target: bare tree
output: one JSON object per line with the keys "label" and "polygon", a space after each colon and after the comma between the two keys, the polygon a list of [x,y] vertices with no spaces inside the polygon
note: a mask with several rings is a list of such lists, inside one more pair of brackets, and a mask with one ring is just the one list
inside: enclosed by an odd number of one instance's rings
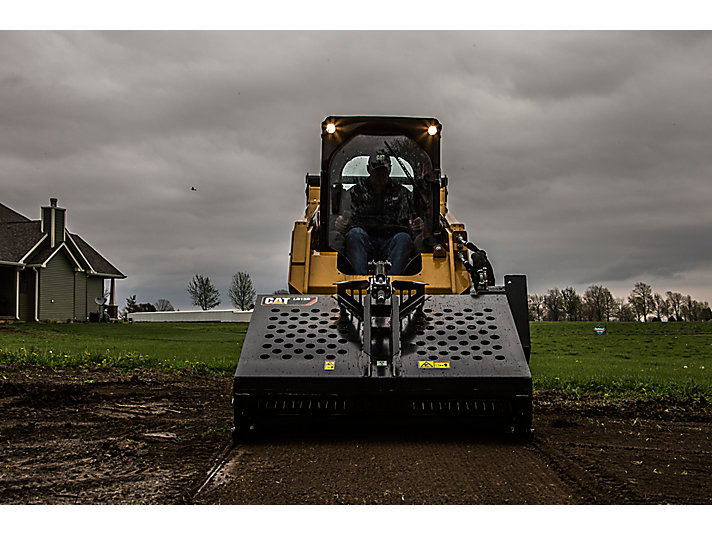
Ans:
{"label": "bare tree", "polygon": [[200,274],[196,274],[187,287],[187,291],[191,298],[192,304],[199,306],[202,310],[206,310],[214,308],[220,304],[219,292],[210,281],[209,277],[204,277]]}
{"label": "bare tree", "polygon": [[614,302],[612,310],[612,316],[616,319],[621,322],[627,322],[634,321],[636,317],[634,312],[632,306],[626,302],[626,299],[622,298],[614,298]]}
{"label": "bare tree", "polygon": [[158,299],[154,305],[157,311],[175,311],[173,306],[172,305],[169,300],[165,299]]}
{"label": "bare tree", "polygon": [[653,296],[654,309],[658,320],[662,321],[663,316],[667,316],[670,309],[668,300],[663,297],[660,293],[655,293]]}
{"label": "bare tree", "polygon": [[681,308],[683,299],[683,295],[679,292],[675,292],[667,291],[666,295],[669,302],[669,308],[674,314],[676,321],[680,321],[682,317],[681,316]]}
{"label": "bare tree", "polygon": [[558,321],[561,319],[562,311],[562,296],[561,291],[557,288],[550,289],[544,297],[544,303],[547,319],[551,321]]}
{"label": "bare tree", "polygon": [[609,321],[615,305],[614,298],[609,289],[600,285],[591,285],[585,292],[583,298],[586,314],[588,319],[594,321]]}
{"label": "bare tree", "polygon": [[637,282],[628,298],[628,302],[632,307],[638,320],[645,322],[647,317],[654,305],[651,285],[641,282]]}
{"label": "bare tree", "polygon": [[250,275],[244,272],[238,272],[233,275],[231,287],[229,288],[228,293],[230,299],[235,307],[241,310],[251,310],[254,306],[256,294]]}
{"label": "bare tree", "polygon": [[545,309],[544,306],[544,296],[537,294],[530,294],[528,299],[529,303],[529,312],[530,320],[542,321],[544,314]]}

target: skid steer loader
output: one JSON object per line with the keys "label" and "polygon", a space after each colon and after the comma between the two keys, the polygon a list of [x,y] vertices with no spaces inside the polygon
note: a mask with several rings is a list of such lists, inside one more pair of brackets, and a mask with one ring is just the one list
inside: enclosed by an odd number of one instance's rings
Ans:
{"label": "skid steer loader", "polygon": [[[504,275],[503,285],[496,285],[493,270],[485,252],[470,242],[464,225],[456,220],[447,207],[448,181],[440,166],[441,123],[433,118],[330,116],[322,124],[321,170],[318,175],[306,174],[306,209],[292,230],[288,285],[290,294],[258,295],[233,381],[234,439],[239,442],[261,421],[273,421],[288,417],[309,418],[348,416],[449,419],[465,425],[484,420],[494,422],[525,438],[532,433],[532,380],[529,366],[530,342],[525,275]],[[352,217],[352,193],[369,178],[369,158],[376,153],[389,160],[390,181],[407,189],[414,215],[422,220],[422,228],[414,234],[411,228],[399,228],[412,238],[411,256],[401,273],[390,274],[388,257],[369,257],[368,272],[359,272],[350,260],[348,234],[338,220]]]}

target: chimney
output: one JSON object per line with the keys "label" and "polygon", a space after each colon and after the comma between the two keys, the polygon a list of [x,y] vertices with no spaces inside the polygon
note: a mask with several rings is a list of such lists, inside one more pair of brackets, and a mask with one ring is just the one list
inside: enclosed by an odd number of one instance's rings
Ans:
{"label": "chimney", "polygon": [[57,207],[57,198],[50,198],[50,206],[43,206],[41,212],[41,231],[50,236],[50,246],[53,248],[64,242],[66,215],[66,209]]}

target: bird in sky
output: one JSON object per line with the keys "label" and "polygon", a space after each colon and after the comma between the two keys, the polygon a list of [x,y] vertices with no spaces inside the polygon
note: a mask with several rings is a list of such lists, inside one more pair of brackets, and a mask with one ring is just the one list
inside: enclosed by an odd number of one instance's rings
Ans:
{"label": "bird in sky", "polygon": [[191,188],[191,191],[197,191],[197,190],[193,185]]}

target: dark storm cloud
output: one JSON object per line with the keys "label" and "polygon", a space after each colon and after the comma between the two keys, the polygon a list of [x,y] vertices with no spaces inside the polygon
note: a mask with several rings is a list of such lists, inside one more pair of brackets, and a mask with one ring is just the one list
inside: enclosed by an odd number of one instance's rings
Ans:
{"label": "dark storm cloud", "polygon": [[499,276],[508,272],[529,273],[532,292],[574,284],[581,290],[592,283],[607,283],[623,297],[638,279],[652,283],[656,290],[678,289],[711,301],[710,247],[704,245],[711,222],[709,174],[712,163],[712,71],[706,66],[712,53],[712,36],[707,32],[1,32],[0,38],[0,176],[3,202],[31,217],[39,217],[39,206],[55,195],[67,209],[70,228],[93,244],[130,277],[118,285],[121,299],[135,292],[141,302],[165,297],[181,308],[189,307],[185,286],[195,272],[209,275],[222,291],[224,305],[229,278],[237,269],[250,272],[261,292],[285,287],[291,226],[304,208],[304,173],[319,171],[319,123],[328,114],[380,114],[436,116],[443,122],[443,169],[451,177],[450,206],[477,243],[488,250]]}

